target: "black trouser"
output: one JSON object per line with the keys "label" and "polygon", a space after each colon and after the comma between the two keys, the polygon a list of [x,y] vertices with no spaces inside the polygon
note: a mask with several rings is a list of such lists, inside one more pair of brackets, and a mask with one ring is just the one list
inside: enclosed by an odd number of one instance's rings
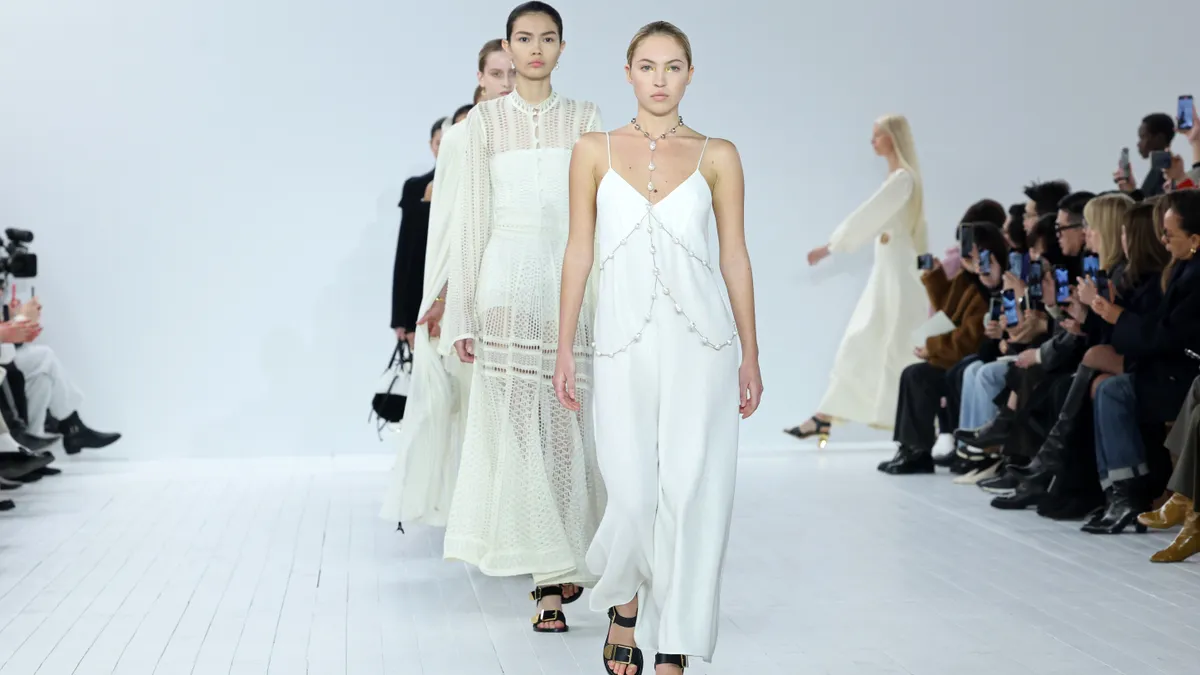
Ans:
{"label": "black trouser", "polygon": [[903,371],[899,385],[898,400],[894,429],[894,441],[911,449],[926,452],[931,451],[936,441],[935,421],[941,408],[941,400],[948,392],[946,370],[925,362],[921,362],[909,366]]}
{"label": "black trouser", "polygon": [[947,388],[945,396],[946,406],[938,421],[945,424],[941,429],[942,433],[949,433],[959,427],[961,407],[963,379],[966,368],[971,364],[981,359],[977,354],[972,354],[959,362],[946,372]]}

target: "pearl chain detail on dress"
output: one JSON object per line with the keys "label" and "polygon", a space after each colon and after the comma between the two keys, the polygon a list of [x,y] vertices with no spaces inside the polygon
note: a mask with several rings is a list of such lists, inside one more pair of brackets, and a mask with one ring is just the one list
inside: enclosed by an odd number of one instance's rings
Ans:
{"label": "pearl chain detail on dress", "polygon": [[[671,297],[671,290],[663,281],[656,256],[657,252],[653,237],[653,231],[656,226],[693,259],[697,261],[711,273],[712,265],[681,242],[680,238],[669,231],[658,219],[653,210],[653,204],[648,202],[646,214],[620,241],[615,249],[601,261],[600,267],[602,271],[621,248],[627,245],[630,238],[644,226],[649,242],[649,250],[651,257],[654,280],[650,297],[650,305],[644,318],[642,328],[650,324],[653,318],[653,311],[658,298],[660,289],[663,296]],[[702,343],[717,351],[732,346],[738,332],[735,325],[731,338],[723,342],[715,342],[698,329],[694,320],[690,317],[679,303],[674,301],[674,310],[688,322],[688,330],[697,334]],[[615,351],[605,352],[597,349],[597,342],[591,343],[595,356],[610,358],[625,352],[635,343],[641,340],[643,333],[641,329],[631,339]]]}

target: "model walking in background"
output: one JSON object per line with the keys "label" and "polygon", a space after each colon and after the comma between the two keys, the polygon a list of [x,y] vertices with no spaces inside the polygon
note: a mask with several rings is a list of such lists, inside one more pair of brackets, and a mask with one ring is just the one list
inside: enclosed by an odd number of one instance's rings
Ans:
{"label": "model walking in background", "polygon": [[888,161],[889,176],[875,194],[835,229],[827,244],[808,253],[808,263],[813,266],[832,254],[850,252],[875,239],[875,262],[865,289],[853,313],[835,358],[830,384],[816,415],[786,432],[799,438],[818,436],[820,448],[825,446],[833,419],[861,423],[883,429],[891,429],[894,422],[901,371],[917,361],[911,336],[929,317],[916,259],[928,251],[921,176],[909,123],[903,116],[889,115],[876,122],[872,139],[873,150]]}
{"label": "model walking in background", "polygon": [[[562,19],[555,9],[541,2],[529,2],[512,10],[507,25],[505,46],[517,71],[514,94],[478,105],[467,118],[467,152],[447,297],[442,350],[448,353],[451,343],[462,361],[475,364],[461,463],[445,538],[445,558],[469,562],[491,576],[533,575],[539,610],[533,621],[535,632],[563,632],[568,628],[561,610],[565,583],[567,600],[575,599],[595,578],[585,570],[584,558],[604,508],[604,492],[595,458],[590,414],[562,409],[555,400],[553,377],[558,336],[559,286],[568,230],[568,170],[573,146],[582,134],[602,127],[595,104],[566,99],[552,89],[550,76],[564,47]],[[590,321],[584,324],[573,348],[589,370]]]}
{"label": "model walking in background", "polygon": [[[460,108],[444,130],[428,194],[428,234],[423,253],[422,296],[416,315],[421,317],[408,337],[414,347],[412,378],[404,419],[396,436],[397,452],[380,515],[391,522],[445,526],[457,473],[471,379],[470,366],[452,357],[444,357],[436,351],[449,269],[451,212],[462,182],[465,153],[465,125],[459,121],[466,113]],[[478,77],[482,100],[492,100],[510,93],[514,84],[510,57],[504,52],[501,38],[486,42],[478,55]]]}
{"label": "model walking in background", "polygon": [[[611,624],[603,655],[608,673],[635,675],[645,667],[640,645],[655,652],[658,673],[677,673],[687,666],[687,655],[711,660],[717,634],[720,584],[734,493],[740,415],[747,418],[757,409],[762,389],[755,332],[752,274],[744,237],[744,184],[740,158],[732,142],[709,138],[683,125],[677,109],[692,75],[691,47],[685,34],[667,22],[655,22],[640,29],[628,49],[626,69],[639,105],[633,122],[609,134],[589,134],[578,143],[571,165],[571,233],[564,264],[556,390],[565,407],[577,412],[587,405],[571,348],[587,330],[578,323],[594,258],[599,261],[595,333],[594,402],[597,451],[609,496],[608,508],[587,556],[588,568],[601,576],[589,601],[594,610],[608,610]],[[720,267],[730,294],[732,319],[708,256],[709,218],[715,211],[720,249]]]}

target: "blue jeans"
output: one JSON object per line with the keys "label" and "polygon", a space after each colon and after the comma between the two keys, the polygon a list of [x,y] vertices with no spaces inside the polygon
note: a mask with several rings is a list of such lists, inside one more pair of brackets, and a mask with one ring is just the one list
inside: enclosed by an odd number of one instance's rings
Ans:
{"label": "blue jeans", "polygon": [[1106,488],[1116,481],[1147,475],[1146,455],[1138,423],[1136,398],[1132,373],[1108,378],[1097,387],[1094,403],[1095,448],[1098,471],[1102,486]]}
{"label": "blue jeans", "polygon": [[977,361],[969,365],[964,373],[959,426],[964,429],[975,429],[992,420],[999,412],[994,400],[1004,389],[1006,375],[1011,364],[1006,361],[999,361],[986,364]]}

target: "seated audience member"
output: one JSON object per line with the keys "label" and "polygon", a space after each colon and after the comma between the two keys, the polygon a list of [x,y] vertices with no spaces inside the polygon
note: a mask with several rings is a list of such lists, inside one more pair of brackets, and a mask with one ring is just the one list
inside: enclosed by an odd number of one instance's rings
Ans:
{"label": "seated audience member", "polygon": [[[1069,311],[1073,327],[1084,335],[1089,347],[1077,369],[1053,427],[1028,468],[1012,467],[1008,471],[1026,479],[1018,490],[1035,500],[1045,494],[1048,503],[1039,505],[1039,514],[1058,519],[1075,519],[1087,514],[1103,497],[1098,486],[1090,426],[1085,423],[1092,410],[1086,404],[1099,379],[1123,373],[1133,365],[1113,350],[1110,344],[1112,327],[1087,308],[1100,291],[1090,279],[1080,278],[1077,296],[1072,299]],[[1097,243],[1103,266],[1107,260],[1111,285],[1110,294],[1131,311],[1146,315],[1156,308],[1162,298],[1162,273],[1169,259],[1154,219],[1155,205],[1143,202],[1130,206],[1119,236],[1125,260],[1113,265],[1104,240]],[[1093,213],[1093,219],[1105,220]]]}
{"label": "seated audience member", "polygon": [[1036,182],[1031,184],[1024,189],[1024,193],[1027,198],[1023,214],[1023,223],[1026,233],[1032,235],[1040,219],[1047,215],[1055,215],[1058,210],[1059,203],[1071,193],[1070,185],[1066,181],[1060,180],[1054,180],[1040,183]]}
{"label": "seated audience member", "polygon": [[[1175,121],[1172,116],[1165,113],[1154,113],[1144,117],[1138,128],[1137,150],[1143,159],[1150,159],[1154,153],[1169,153],[1175,133]],[[1139,188],[1134,184],[1132,177],[1124,174],[1120,168],[1114,173],[1114,179],[1121,190],[1130,194],[1138,201],[1161,194],[1165,191],[1166,179],[1163,165],[1156,167],[1152,165]]]}
{"label": "seated audience member", "polygon": [[929,473],[934,471],[932,451],[936,438],[934,423],[947,388],[946,372],[966,356],[977,350],[982,339],[983,317],[987,310],[986,291],[979,280],[979,259],[981,250],[991,251],[993,275],[998,274],[1007,263],[1007,246],[1001,231],[993,222],[966,223],[974,232],[974,245],[962,258],[962,271],[952,279],[948,279],[938,263],[922,277],[932,306],[946,314],[956,327],[949,333],[928,338],[924,347],[916,348],[915,353],[922,361],[906,368],[900,380],[894,437],[898,447],[895,457],[879,466],[880,471],[891,474]]}
{"label": "seated audience member", "polygon": [[[50,413],[58,421],[57,432],[61,434],[64,448],[68,454],[76,454],[86,448],[103,448],[119,440],[121,434],[96,431],[85,425],[77,411],[83,395],[66,374],[65,369],[51,348],[44,345],[25,343],[17,347],[13,362],[25,378],[25,394],[27,402],[27,426],[25,433],[36,438],[47,438],[47,417]],[[39,324],[41,303],[35,298],[17,307],[14,322]]]}
{"label": "seated audience member", "polygon": [[1010,250],[1024,253],[1028,251],[1028,234],[1025,228],[1025,220],[1026,204],[1012,204],[1008,210],[1008,216],[1003,226],[1003,230]]}
{"label": "seated audience member", "polygon": [[1091,301],[1090,310],[1112,326],[1112,347],[1132,365],[1126,372],[1103,381],[1095,391],[1095,441],[1097,466],[1102,483],[1109,485],[1108,504],[1103,516],[1084,525],[1084,532],[1114,534],[1133,523],[1137,515],[1147,510],[1156,490],[1146,479],[1150,474],[1147,449],[1141,432],[1144,424],[1161,429],[1174,418],[1168,413],[1179,410],[1197,373],[1197,362],[1189,357],[1185,350],[1200,343],[1200,264],[1195,255],[1200,243],[1200,191],[1186,190],[1167,194],[1163,242],[1175,262],[1161,301],[1151,312],[1140,314],[1098,295]]}
{"label": "seated audience member", "polygon": [[1177,462],[1168,485],[1174,494],[1157,510],[1144,513],[1138,516],[1139,523],[1150,528],[1165,530],[1183,524],[1182,529],[1170,546],[1152,555],[1150,561],[1166,563],[1181,562],[1200,552],[1200,525],[1197,521],[1199,514],[1196,502],[1197,488],[1200,483],[1200,462],[1197,457],[1200,447],[1200,376],[1193,380],[1192,385],[1167,438],[1165,445]]}
{"label": "seated audience member", "polygon": [[[1051,327],[1043,315],[1025,311],[1019,324],[1006,328],[1007,338],[1000,343],[1000,351],[1016,360],[1005,359],[982,365],[973,372],[969,370],[964,377],[963,392],[963,407],[960,414],[960,428],[954,435],[961,441],[975,447],[988,448],[1004,443],[1016,420],[1016,412],[1006,407],[1001,408],[994,402],[1005,390],[1010,368],[1014,363],[1024,368],[1057,355],[1057,351],[1039,355],[1039,348]],[[1054,265],[1062,265],[1071,270],[1083,269],[1079,259],[1086,236],[1082,229],[1061,229],[1059,214],[1040,217],[1031,236],[1030,260],[1041,262],[1043,269],[1043,289],[1050,288],[1046,285],[1047,275],[1051,281]],[[1004,290],[1011,290],[1018,301],[1024,299],[1028,285],[1011,275],[1005,275]],[[1082,205],[1078,198],[1063,205],[1078,210],[1078,220],[1082,222]],[[1063,249],[1064,242],[1068,250]]]}

